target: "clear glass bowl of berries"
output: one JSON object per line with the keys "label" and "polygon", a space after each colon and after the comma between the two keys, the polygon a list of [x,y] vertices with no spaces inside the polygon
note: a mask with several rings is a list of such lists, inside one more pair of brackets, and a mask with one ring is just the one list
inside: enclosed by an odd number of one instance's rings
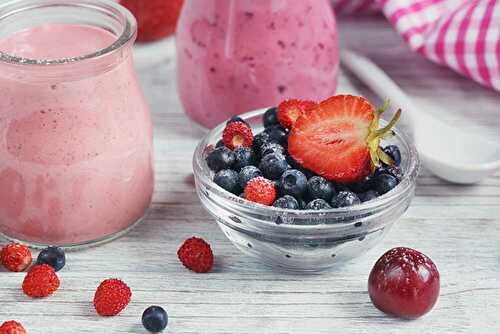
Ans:
{"label": "clear glass bowl of berries", "polygon": [[379,243],[409,206],[413,198],[420,164],[416,149],[407,136],[394,127],[400,115],[399,110],[388,123],[378,117],[388,106],[375,109],[365,98],[348,95],[337,95],[319,103],[288,99],[275,108],[258,110],[235,117],[213,129],[200,142],[194,154],[193,162],[196,190],[202,204],[215,219],[224,233],[237,248],[271,266],[299,272],[314,272],[324,270],[357,257]]}

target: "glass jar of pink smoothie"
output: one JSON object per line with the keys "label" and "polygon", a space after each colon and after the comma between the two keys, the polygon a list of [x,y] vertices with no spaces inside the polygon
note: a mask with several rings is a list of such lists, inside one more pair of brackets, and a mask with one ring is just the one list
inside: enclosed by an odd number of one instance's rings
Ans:
{"label": "glass jar of pink smoothie", "polygon": [[143,217],[150,203],[153,191],[152,140],[152,129],[149,110],[139,86],[133,66],[132,47],[136,37],[136,23],[133,15],[113,1],[103,0],[18,0],[0,3],[0,233],[9,238],[33,245],[79,246],[105,241],[122,234]]}
{"label": "glass jar of pink smoothie", "polygon": [[195,121],[209,128],[234,115],[264,107],[272,106],[289,97],[316,100],[321,100],[334,94],[339,63],[336,24],[330,1],[324,0],[186,0],[177,28],[177,76],[179,94],[186,113]]}

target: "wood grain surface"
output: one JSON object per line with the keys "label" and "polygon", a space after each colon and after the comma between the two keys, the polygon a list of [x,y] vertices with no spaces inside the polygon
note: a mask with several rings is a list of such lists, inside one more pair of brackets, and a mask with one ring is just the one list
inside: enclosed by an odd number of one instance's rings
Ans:
{"label": "wood grain surface", "polygon": [[[140,322],[141,313],[148,305],[159,304],[166,308],[171,317],[167,333],[199,334],[232,333],[237,334],[330,333],[500,333],[500,173],[475,186],[465,187],[444,183],[423,170],[412,206],[391,231],[385,241],[362,258],[323,274],[309,275],[288,274],[271,269],[242,254],[232,246],[201,206],[194,192],[191,171],[192,152],[203,131],[184,116],[175,89],[175,60],[169,57],[157,65],[140,69],[140,78],[154,115],[156,160],[156,189],[152,209],[147,221],[122,238],[106,245],[68,254],[67,266],[60,272],[62,287],[54,296],[43,300],[32,300],[24,296],[20,288],[24,274],[0,272],[0,323],[9,319],[20,320],[31,334],[104,333],[145,333]],[[341,20],[342,43],[369,56],[381,66],[424,108],[433,108],[439,115],[467,131],[479,131],[483,134],[500,138],[500,95],[412,54],[384,20],[376,18]],[[367,278],[374,261],[387,249],[401,245],[417,248],[431,257],[440,268],[442,283],[440,299],[432,313],[418,321],[402,321],[385,316],[373,307],[367,293]],[[121,315],[113,318],[102,318],[95,315],[91,302],[95,288],[100,281],[109,277],[123,278],[133,289],[133,301]],[[216,255],[216,268],[211,274],[199,275],[187,271],[177,262],[176,251],[183,240],[193,235],[203,236],[211,243]],[[342,72],[339,91],[372,96],[359,81]]]}

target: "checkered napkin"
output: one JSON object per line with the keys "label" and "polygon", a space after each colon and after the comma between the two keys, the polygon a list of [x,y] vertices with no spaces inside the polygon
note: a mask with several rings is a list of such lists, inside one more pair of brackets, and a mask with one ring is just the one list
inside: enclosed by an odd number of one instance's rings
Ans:
{"label": "checkered napkin", "polygon": [[373,12],[378,9],[382,11],[386,17],[403,38],[412,50],[437,63],[445,65],[485,86],[500,91],[500,0],[332,0],[337,14],[368,12]]}

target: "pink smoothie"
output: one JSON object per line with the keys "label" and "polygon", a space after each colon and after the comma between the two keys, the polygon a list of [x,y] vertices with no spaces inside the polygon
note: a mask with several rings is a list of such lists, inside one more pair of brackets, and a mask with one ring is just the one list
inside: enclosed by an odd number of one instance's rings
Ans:
{"label": "pink smoothie", "polygon": [[177,31],[178,88],[186,113],[197,122],[207,127],[212,127],[233,115],[268,106],[276,105],[285,98],[301,98],[318,100],[331,96],[335,92],[338,63],[337,33],[334,15],[329,0],[206,0],[202,1],[186,0]]}
{"label": "pink smoothie", "polygon": [[[107,237],[125,229],[142,217],[150,202],[153,189],[152,134],[149,111],[138,85],[132,63],[131,50],[124,50],[126,56],[105,70],[92,70],[98,64],[92,60],[75,65],[53,65],[30,68],[30,75],[20,70],[33,65],[13,66],[0,62],[0,232],[10,237],[34,243],[63,245],[84,243]],[[107,47],[116,41],[116,36],[102,29],[82,25],[49,24],[16,33],[0,41],[0,50],[9,54],[33,59],[54,59],[86,55]],[[64,75],[52,75],[55,67],[59,72],[66,66],[74,66]]]}

